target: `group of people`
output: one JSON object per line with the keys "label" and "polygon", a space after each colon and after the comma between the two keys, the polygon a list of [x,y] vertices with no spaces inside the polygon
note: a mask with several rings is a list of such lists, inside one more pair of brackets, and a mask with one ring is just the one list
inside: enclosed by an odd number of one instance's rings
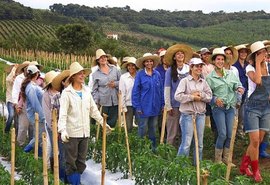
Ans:
{"label": "group of people", "polygon": [[[53,70],[45,74],[45,83],[40,76],[43,67],[36,62],[24,62],[19,65],[15,64],[7,77],[7,104],[9,115],[5,129],[8,133],[13,119],[17,134],[17,141],[20,146],[24,146],[28,135],[29,142],[24,148],[24,152],[29,152],[33,149],[34,137],[33,130],[35,121],[34,116],[37,112],[39,116],[39,130],[40,134],[46,130],[52,142],[52,109],[58,109],[58,128],[59,136],[60,178],[71,184],[79,184],[81,175],[86,167],[85,162],[87,153],[90,123],[103,124],[102,112],[108,115],[106,128],[108,131],[117,126],[118,110],[122,111],[126,115],[127,128],[128,132],[132,132],[134,123],[138,124],[138,136],[143,138],[147,135],[151,142],[154,153],[157,145],[156,136],[160,131],[163,112],[167,111],[166,124],[166,142],[172,145],[178,149],[178,155],[189,156],[190,148],[194,142],[194,126],[195,122],[198,140],[198,148],[194,147],[194,153],[198,149],[199,159],[202,160],[204,129],[207,122],[206,116],[210,118],[211,126],[215,136],[215,162],[228,164],[229,158],[231,138],[235,118],[238,117],[239,135],[248,134],[250,143],[242,159],[240,173],[253,177],[257,183],[262,181],[258,164],[259,157],[270,157],[266,150],[269,141],[270,117],[270,105],[269,101],[270,85],[270,79],[268,69],[268,61],[270,65],[270,41],[257,41],[249,46],[245,45],[233,46],[210,49],[204,47],[196,53],[191,47],[185,44],[176,44],[166,49],[160,49],[156,54],[146,53],[141,58],[125,57],[120,63],[101,49],[96,50],[96,59],[91,69],[84,68],[77,62],[73,62],[68,70],[58,72]],[[85,85],[85,79],[89,76],[89,84]]]}

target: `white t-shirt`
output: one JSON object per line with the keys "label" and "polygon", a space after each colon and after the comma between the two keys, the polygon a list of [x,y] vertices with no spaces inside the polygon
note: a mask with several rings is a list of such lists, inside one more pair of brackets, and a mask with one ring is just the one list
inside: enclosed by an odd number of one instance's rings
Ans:
{"label": "white t-shirt", "polygon": [[250,95],[254,92],[256,88],[256,84],[251,80],[247,74],[249,74],[247,73],[252,71],[255,72],[255,68],[251,65],[249,64],[246,68],[246,75],[248,78],[248,97],[250,97]]}

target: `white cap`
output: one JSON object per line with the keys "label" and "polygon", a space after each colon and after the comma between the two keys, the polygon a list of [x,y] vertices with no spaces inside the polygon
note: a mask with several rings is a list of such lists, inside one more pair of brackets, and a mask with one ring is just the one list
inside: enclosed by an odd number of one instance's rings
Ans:
{"label": "white cap", "polygon": [[30,74],[34,74],[38,72],[40,72],[40,71],[36,65],[29,65],[27,68],[27,73]]}
{"label": "white cap", "polygon": [[200,64],[204,64],[202,60],[199,58],[193,58],[189,61],[189,65],[195,65]]}

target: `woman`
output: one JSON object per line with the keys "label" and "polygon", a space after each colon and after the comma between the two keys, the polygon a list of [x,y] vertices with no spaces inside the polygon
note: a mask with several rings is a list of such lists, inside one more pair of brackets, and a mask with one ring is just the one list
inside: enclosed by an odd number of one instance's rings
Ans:
{"label": "woman", "polygon": [[90,89],[84,84],[85,77],[89,75],[91,69],[85,69],[77,62],[73,62],[70,66],[70,72],[69,79],[70,85],[64,89],[61,95],[60,102],[60,108],[58,126],[58,132],[61,133],[61,138],[64,143],[64,147],[66,164],[66,173],[68,182],[73,185],[80,185],[80,177],[87,165],[85,164],[88,146],[88,140],[90,132],[90,121],[89,116],[93,117],[98,123],[102,123],[103,119],[90,93]]}
{"label": "woman", "polygon": [[154,152],[156,145],[156,138],[155,134],[158,121],[158,116],[159,116],[164,105],[164,96],[163,85],[161,82],[161,75],[153,68],[159,63],[159,57],[151,54],[152,53],[145,53],[141,58],[137,59],[136,64],[141,70],[137,73],[134,84],[132,92],[132,104],[136,111],[139,120],[138,127],[138,133],[140,137],[145,137],[147,128],[148,128],[148,136],[152,143],[152,148]]}
{"label": "woman", "polygon": [[[218,132],[218,136],[216,141],[215,152],[215,163],[221,163],[222,161],[227,164],[228,162],[230,143],[235,114],[235,108],[237,97],[237,90],[241,94],[243,94],[244,90],[239,79],[234,75],[232,71],[224,69],[224,63],[226,59],[226,56],[222,48],[215,48],[211,58],[215,68],[207,77],[206,79],[211,89],[213,94],[212,105],[212,109],[213,117],[215,121]],[[223,159],[221,158],[223,153]]]}
{"label": "woman", "polygon": [[[42,106],[46,122],[46,126],[48,133],[51,145],[51,148],[53,143],[52,130],[52,107],[53,97],[59,92],[53,88],[51,84],[52,80],[58,75],[58,73],[54,71],[49,71],[49,72],[45,74],[45,80],[46,84],[44,88],[44,91],[42,99]],[[52,149],[48,150],[50,151],[49,156],[51,168],[53,171],[53,154]]]}
{"label": "woman", "polygon": [[180,81],[189,74],[189,67],[186,63],[190,60],[193,54],[192,48],[184,44],[177,44],[168,48],[167,52],[164,57],[166,61],[170,66],[166,72],[165,77],[165,90],[164,94],[165,100],[165,107],[168,112],[167,117],[166,129],[167,133],[167,143],[172,145],[177,148],[179,147],[180,133],[180,128],[179,124],[180,114],[179,108],[181,103],[174,98],[175,92],[178,86]]}
{"label": "woman", "polygon": [[121,93],[122,101],[122,109],[126,116],[127,129],[129,133],[130,132],[131,132],[133,128],[133,124],[134,118],[136,111],[133,107],[132,105],[131,96],[132,90],[134,83],[137,70],[136,62],[136,58],[132,57],[129,57],[127,61],[122,67],[127,69],[128,72],[127,72],[122,75],[121,75],[119,83],[119,89]]}
{"label": "woman", "polygon": [[108,119],[107,122],[111,127],[115,127],[117,121],[118,115],[118,87],[121,74],[119,70],[113,65],[108,64],[108,60],[107,55],[102,49],[98,49],[96,52],[96,60],[98,64],[98,68],[96,72],[93,73],[93,84],[92,95],[97,105],[102,106],[102,113],[106,113],[108,115]]}
{"label": "woman", "polygon": [[[250,63],[246,68],[246,73],[248,77],[248,92],[246,101],[244,105],[244,110],[245,114],[244,119],[244,124],[245,132],[248,133],[250,142],[246,152],[242,158],[242,162],[240,168],[240,173],[248,175],[253,177],[256,182],[260,182],[263,180],[260,174],[258,156],[259,158],[259,146],[263,139],[265,134],[265,132],[269,131],[270,125],[270,113],[269,94],[270,80],[268,72],[267,65],[265,61],[267,53],[266,48],[262,41],[257,41],[251,45],[251,54],[248,56]],[[251,165],[252,170],[251,172],[248,165]]]}
{"label": "woman", "polygon": [[[192,58],[190,61],[190,75],[181,80],[179,85],[175,93],[175,99],[180,102],[180,111],[181,113],[180,124],[182,132],[182,141],[178,151],[178,155],[189,156],[190,147],[193,140],[194,127],[193,126],[193,115],[196,122],[196,126],[198,139],[199,159],[202,160],[203,141],[203,137],[205,125],[205,121],[206,103],[210,102],[212,98],[212,93],[210,88],[206,81],[202,77],[202,67],[204,64],[201,59],[197,58]],[[196,164],[195,145],[194,146],[194,164]]]}
{"label": "woman", "polygon": [[[39,119],[39,137],[38,135],[39,141],[39,155],[42,155],[41,150],[42,152],[42,133],[45,132],[45,118],[44,113],[42,107],[42,100],[43,92],[40,86],[36,84],[36,80],[39,78],[40,72],[36,65],[29,65],[27,68],[27,75],[23,82],[21,86],[21,92],[22,100],[26,102],[26,104],[27,116],[31,124],[35,127],[35,113],[38,113]],[[34,146],[35,140],[35,138],[33,138],[29,143],[24,149],[25,152],[28,152],[32,150]],[[34,137],[36,138],[35,133],[34,131]]]}

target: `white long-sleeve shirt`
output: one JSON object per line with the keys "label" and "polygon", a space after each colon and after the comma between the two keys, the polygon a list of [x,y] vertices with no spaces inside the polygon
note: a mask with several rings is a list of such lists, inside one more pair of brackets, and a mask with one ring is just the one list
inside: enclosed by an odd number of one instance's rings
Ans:
{"label": "white long-sleeve shirt", "polygon": [[97,122],[101,124],[103,122],[103,118],[100,113],[95,103],[88,87],[84,85],[81,91],[79,91],[83,93],[81,98],[71,84],[66,88],[64,89],[61,95],[60,102],[60,107],[58,125],[58,132],[62,133],[63,131],[67,131],[69,137],[73,137],[77,138],[82,137],[90,137],[90,120],[89,115],[94,118]]}
{"label": "white long-sleeve shirt", "polygon": [[132,101],[131,97],[132,93],[132,89],[134,85],[135,78],[131,76],[129,72],[127,72],[122,75],[121,76],[119,82],[119,90],[121,91],[122,99],[122,106],[124,110],[127,106],[132,106]]}
{"label": "white long-sleeve shirt", "polygon": [[21,85],[23,81],[25,78],[24,73],[22,73],[16,77],[14,81],[12,92],[12,103],[17,104],[18,104],[19,96],[21,89]]}

